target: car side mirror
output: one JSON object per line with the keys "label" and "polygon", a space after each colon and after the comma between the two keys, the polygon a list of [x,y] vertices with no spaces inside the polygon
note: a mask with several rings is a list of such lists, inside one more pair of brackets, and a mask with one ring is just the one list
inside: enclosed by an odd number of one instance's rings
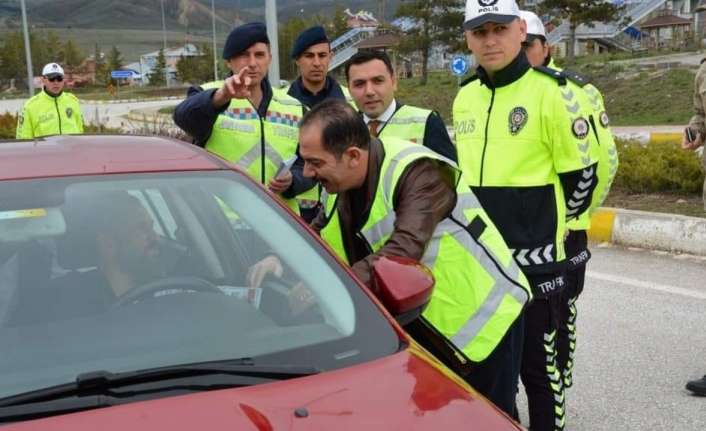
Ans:
{"label": "car side mirror", "polygon": [[373,284],[379,298],[388,311],[394,316],[401,325],[406,325],[420,316],[424,308],[430,300],[435,282],[433,275],[429,269],[413,259],[395,256],[384,256],[375,260],[373,267]]}

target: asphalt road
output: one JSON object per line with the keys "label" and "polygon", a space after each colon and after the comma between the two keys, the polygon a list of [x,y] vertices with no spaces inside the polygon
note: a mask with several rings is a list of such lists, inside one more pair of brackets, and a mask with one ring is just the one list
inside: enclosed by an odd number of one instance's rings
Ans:
{"label": "asphalt road", "polygon": [[[684,388],[686,381],[706,375],[706,259],[601,245],[592,247],[593,256],[589,264],[585,289],[578,303],[578,343],[573,386],[567,393],[567,430],[577,431],[622,430],[660,430],[699,431],[706,430],[706,397],[694,397]],[[519,406],[524,425],[528,425],[524,389],[520,389]]]}

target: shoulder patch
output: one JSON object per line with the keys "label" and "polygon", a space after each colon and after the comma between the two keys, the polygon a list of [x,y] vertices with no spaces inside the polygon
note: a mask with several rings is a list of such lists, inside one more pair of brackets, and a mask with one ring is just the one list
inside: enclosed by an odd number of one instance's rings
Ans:
{"label": "shoulder patch", "polygon": [[587,78],[575,72],[568,70],[563,70],[562,72],[566,78],[567,79],[573,83],[581,87],[583,87],[589,84],[590,82]]}
{"label": "shoulder patch", "polygon": [[562,86],[566,85],[567,79],[561,71],[544,66],[536,66],[532,68],[541,73],[551,77],[557,81],[558,85]]}
{"label": "shoulder patch", "polygon": [[463,87],[468,84],[480,78],[479,77],[477,74],[475,74],[467,78],[460,83],[459,86],[459,87]]}

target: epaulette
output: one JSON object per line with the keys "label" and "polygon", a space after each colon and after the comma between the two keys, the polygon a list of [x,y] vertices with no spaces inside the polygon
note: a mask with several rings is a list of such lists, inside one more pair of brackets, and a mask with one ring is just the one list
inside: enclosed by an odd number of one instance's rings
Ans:
{"label": "epaulette", "polygon": [[462,81],[459,85],[459,87],[463,87],[468,84],[480,78],[479,77],[477,74],[475,74],[471,76]]}
{"label": "epaulette", "polygon": [[549,76],[556,80],[560,86],[566,86],[567,78],[561,71],[544,66],[534,66],[533,69],[539,72]]}
{"label": "epaulette", "polygon": [[591,82],[587,78],[575,72],[568,70],[564,69],[562,72],[568,80],[577,85],[581,87],[583,87],[589,84]]}

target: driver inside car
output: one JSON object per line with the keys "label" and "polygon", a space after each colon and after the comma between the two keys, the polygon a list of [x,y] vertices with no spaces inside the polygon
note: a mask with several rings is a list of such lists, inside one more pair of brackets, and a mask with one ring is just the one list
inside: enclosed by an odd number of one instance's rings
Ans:
{"label": "driver inside car", "polygon": [[83,207],[80,214],[70,214],[79,220],[75,220],[60,251],[70,256],[64,256],[65,260],[80,259],[80,255],[91,256],[95,265],[89,268],[82,268],[80,264],[76,264],[76,269],[61,277],[54,279],[46,291],[53,304],[51,308],[61,313],[61,318],[67,318],[66,312],[70,310],[79,315],[98,313],[115,303],[117,299],[133,289],[156,280],[166,275],[166,266],[159,246],[158,237],[153,227],[153,220],[137,198],[125,192],[112,192],[89,200],[90,211]]}
{"label": "driver inside car", "polygon": [[[163,289],[159,290],[159,280],[177,279],[179,275],[186,275],[188,279],[211,284],[195,276],[202,272],[188,268],[193,259],[165,256],[164,240],[154,231],[154,221],[138,198],[126,192],[110,192],[81,199],[82,204],[65,209],[69,226],[61,251],[73,270],[62,276],[51,281],[48,289],[43,289],[43,298],[35,302],[34,310],[45,319],[63,319],[100,313],[121,302],[130,303],[150,296],[155,297],[168,294],[194,292],[187,282],[176,286],[166,282]],[[300,283],[285,292],[289,313],[295,317],[310,308],[314,301],[313,294]],[[248,271],[247,279],[251,287],[264,287],[263,280],[266,274],[261,271],[261,266],[257,265]],[[153,292],[130,299],[139,289],[154,284]],[[275,265],[268,266],[268,271],[281,275],[283,270],[278,259]],[[71,260],[86,262],[81,264]]]}

